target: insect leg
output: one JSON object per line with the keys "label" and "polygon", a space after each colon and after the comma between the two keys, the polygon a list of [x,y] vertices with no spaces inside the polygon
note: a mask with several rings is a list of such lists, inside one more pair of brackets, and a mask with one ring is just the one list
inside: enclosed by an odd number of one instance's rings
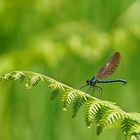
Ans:
{"label": "insect leg", "polygon": [[87,90],[86,92],[90,90],[89,89],[92,87],[90,86]]}
{"label": "insect leg", "polygon": [[96,85],[97,86],[95,86],[97,90],[98,90],[101,95],[101,100],[102,98],[102,88]]}
{"label": "insect leg", "polygon": [[92,96],[95,90],[95,85],[91,87],[93,87],[93,89]]}

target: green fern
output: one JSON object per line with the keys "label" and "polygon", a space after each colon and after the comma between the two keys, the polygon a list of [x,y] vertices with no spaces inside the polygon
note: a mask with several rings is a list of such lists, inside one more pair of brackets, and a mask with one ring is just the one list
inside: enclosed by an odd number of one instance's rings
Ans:
{"label": "green fern", "polygon": [[126,138],[126,140],[134,140],[132,139],[136,140],[134,139],[139,140],[140,138],[140,114],[138,113],[131,113],[127,115],[129,116],[128,117],[123,119],[121,126],[122,126],[122,130]]}
{"label": "green fern", "polygon": [[22,72],[14,72],[16,73],[12,76],[15,81],[20,80],[18,79],[24,80],[25,76],[26,75]]}
{"label": "green fern", "polygon": [[29,89],[33,87],[31,86],[33,86],[37,85],[40,80],[44,81],[44,80],[41,76],[37,75],[33,75],[28,78],[30,78],[27,84],[25,84],[25,87]]}
{"label": "green fern", "polygon": [[[108,101],[103,101],[83,92],[79,90],[74,89],[71,87],[51,78],[42,74],[32,72],[28,71],[14,71],[7,73],[3,74],[0,76],[0,80],[2,81],[6,80],[7,81],[13,80],[14,81],[21,81],[26,80],[25,87],[29,89],[37,85],[41,80],[42,82],[46,81],[49,83],[49,87],[53,90],[52,91],[50,98],[51,100],[55,99],[58,95],[61,95],[62,99],[63,106],[63,110],[67,110],[70,105],[72,105],[73,117],[75,117],[79,111],[81,107],[84,107],[84,112],[86,125],[90,128],[92,126],[93,120],[96,124],[97,128],[97,135],[101,134],[104,130],[114,127],[120,127],[126,139],[127,140],[140,140],[140,114],[138,113],[127,113],[113,103]],[[118,123],[118,126],[114,125]]]}
{"label": "green fern", "polygon": [[64,111],[66,111],[71,103],[74,99],[75,98],[77,98],[75,97],[79,95],[79,94],[77,90],[70,90],[72,89],[68,90],[65,92],[64,93],[62,96],[63,108]]}
{"label": "green fern", "polygon": [[53,89],[59,89],[65,91],[66,90],[65,86],[61,83],[53,79],[49,78],[45,79],[48,80],[50,83],[49,87]]}
{"label": "green fern", "polygon": [[50,96],[50,100],[54,100],[60,93],[59,89],[55,88],[57,89],[53,89]]}
{"label": "green fern", "polygon": [[97,125],[97,130],[96,131],[97,135],[101,134],[106,128],[107,130],[107,127],[105,123],[106,118],[107,114],[111,113],[110,112],[110,109],[108,107],[104,106],[102,106],[97,112],[95,116],[95,120]]}
{"label": "green fern", "polygon": [[85,112],[84,110],[85,117],[85,121],[88,128],[89,126],[89,129],[92,125],[93,119],[94,121],[95,116],[100,108],[101,108],[100,102],[97,100],[91,100],[87,102],[85,106]]}
{"label": "green fern", "polygon": [[11,76],[14,76],[10,73],[6,73],[2,75],[1,75],[0,79],[1,81],[4,80],[11,80],[13,78],[14,80],[14,77]]}
{"label": "green fern", "polygon": [[72,109],[73,112],[72,117],[75,118],[81,107],[88,101],[88,97],[87,97],[83,94],[79,94],[74,100],[73,102]]}

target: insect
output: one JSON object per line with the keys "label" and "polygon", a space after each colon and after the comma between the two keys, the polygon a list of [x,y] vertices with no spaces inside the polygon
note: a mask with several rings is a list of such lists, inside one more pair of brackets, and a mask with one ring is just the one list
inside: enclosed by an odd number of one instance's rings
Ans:
{"label": "insect", "polygon": [[121,82],[125,84],[127,83],[127,81],[123,79],[109,80],[102,80],[102,79],[110,77],[115,71],[117,68],[120,62],[121,56],[119,52],[115,52],[112,56],[107,62],[99,71],[97,74],[98,75],[93,76],[90,80],[86,80],[86,85],[83,86],[79,89],[83,89],[82,88],[89,85],[90,86],[88,90],[87,91],[92,87],[94,88],[94,91],[96,89],[100,91],[103,91],[101,90],[103,89],[96,84],[103,83],[108,83]]}

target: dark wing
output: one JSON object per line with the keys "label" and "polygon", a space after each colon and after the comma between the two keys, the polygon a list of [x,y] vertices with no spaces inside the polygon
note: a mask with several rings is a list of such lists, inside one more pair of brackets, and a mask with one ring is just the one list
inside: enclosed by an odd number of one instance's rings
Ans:
{"label": "dark wing", "polygon": [[121,57],[119,52],[115,52],[105,65],[102,67],[96,76],[98,79],[106,78],[110,76],[114,73],[117,68],[119,64],[120,60]]}

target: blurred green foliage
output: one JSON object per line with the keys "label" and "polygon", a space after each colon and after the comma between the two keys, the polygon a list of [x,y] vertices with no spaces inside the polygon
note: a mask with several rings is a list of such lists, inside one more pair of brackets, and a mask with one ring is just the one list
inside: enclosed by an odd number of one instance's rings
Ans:
{"label": "blurred green foliage", "polygon": [[[122,56],[122,61],[117,71],[111,78],[124,78],[129,81],[125,87],[119,84],[106,85],[102,85],[103,91],[103,99],[115,102],[127,111],[139,112],[139,108],[140,104],[139,100],[140,96],[139,78],[140,64],[139,60],[140,44],[140,18],[138,13],[140,12],[140,2],[132,0],[111,0],[107,1],[99,0],[42,0],[38,1],[28,0],[11,0],[0,0],[0,7],[0,73],[13,70],[30,70],[40,72],[72,86],[76,88],[80,88],[84,84],[86,79],[91,78],[105,62],[108,57],[115,51],[119,51]],[[61,108],[61,104],[59,100],[52,102],[49,99],[50,90],[44,84],[40,84],[32,90],[25,90],[22,85],[18,83],[14,84],[12,83],[4,82],[0,84],[1,91],[0,94],[0,139],[5,140],[61,140],[65,139],[70,140],[74,139],[79,140],[89,140],[93,139],[97,140],[108,139],[121,140],[123,138],[119,130],[109,130],[105,132],[101,136],[97,137],[95,133],[95,128],[87,129],[83,123],[82,116],[78,115],[76,119],[71,118],[71,112],[62,112]],[[96,92],[95,96],[100,96]]]}

